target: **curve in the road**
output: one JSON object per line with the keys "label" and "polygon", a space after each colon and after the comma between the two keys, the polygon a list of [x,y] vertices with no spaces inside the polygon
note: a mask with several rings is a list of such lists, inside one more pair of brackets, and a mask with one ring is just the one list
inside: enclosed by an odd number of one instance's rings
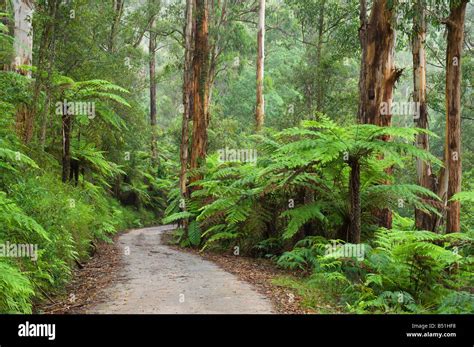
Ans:
{"label": "curve in the road", "polygon": [[120,236],[118,240],[118,246],[122,250],[123,268],[119,270],[117,278],[105,291],[103,296],[106,300],[88,309],[86,313],[151,314],[204,314],[208,313],[223,314],[261,314],[274,312],[270,300],[257,292],[247,283],[241,281],[231,274],[223,270],[213,263],[205,260],[196,255],[175,250],[162,243],[162,234],[166,231],[171,229],[171,225],[133,230]]}

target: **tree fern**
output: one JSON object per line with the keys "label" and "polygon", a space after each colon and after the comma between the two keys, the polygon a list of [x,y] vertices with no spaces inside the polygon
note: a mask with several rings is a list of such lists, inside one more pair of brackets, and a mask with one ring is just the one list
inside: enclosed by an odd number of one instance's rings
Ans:
{"label": "tree fern", "polygon": [[182,212],[177,212],[170,215],[164,218],[163,217],[162,223],[165,224],[169,224],[180,221],[184,219],[190,218],[194,216],[194,214],[190,212],[186,211],[180,211]]}
{"label": "tree fern", "polygon": [[201,243],[201,230],[198,223],[196,221],[192,221],[189,225],[188,230],[188,238],[192,245],[197,246]]}
{"label": "tree fern", "polygon": [[460,192],[454,195],[451,199],[452,200],[450,201],[472,202],[470,203],[474,202],[474,191],[467,191],[465,192]]}
{"label": "tree fern", "polygon": [[321,211],[321,207],[320,203],[314,203],[291,209],[290,209],[282,213],[282,217],[289,217],[289,221],[288,225],[283,234],[283,239],[289,239],[293,237],[299,230],[304,224],[312,220],[316,219],[320,221],[324,221],[325,217]]}

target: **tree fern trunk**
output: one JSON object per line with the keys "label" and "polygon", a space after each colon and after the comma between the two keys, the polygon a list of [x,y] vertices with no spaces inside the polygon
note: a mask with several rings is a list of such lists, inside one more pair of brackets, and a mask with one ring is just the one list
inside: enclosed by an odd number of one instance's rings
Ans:
{"label": "tree fern trunk", "polygon": [[360,188],[360,164],[358,158],[350,158],[349,165],[351,169],[350,176],[349,190],[350,200],[350,229],[349,242],[354,243],[360,243],[361,239],[361,211]]}

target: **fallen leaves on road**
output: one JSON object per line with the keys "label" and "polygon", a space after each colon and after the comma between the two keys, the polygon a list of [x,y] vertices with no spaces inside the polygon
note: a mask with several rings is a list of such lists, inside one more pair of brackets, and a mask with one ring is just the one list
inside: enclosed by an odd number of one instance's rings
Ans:
{"label": "fallen leaves on road", "polygon": [[271,299],[276,309],[277,313],[288,314],[297,314],[316,313],[312,311],[301,307],[301,298],[295,292],[290,289],[275,285],[271,282],[275,277],[282,276],[289,276],[288,272],[278,269],[270,260],[250,258],[239,256],[221,254],[205,253],[199,253],[203,258],[215,263],[225,270],[235,275],[241,280],[251,283],[257,291]]}
{"label": "fallen leaves on road", "polygon": [[227,254],[207,253],[191,249],[184,249],[170,243],[171,239],[171,235],[166,233],[166,242],[169,246],[179,250],[193,253],[216,264],[226,271],[231,273],[238,277],[240,280],[245,281],[253,285],[258,292],[268,297],[272,302],[277,313],[282,314],[300,314],[317,313],[309,309],[301,307],[301,299],[296,292],[289,288],[282,287],[272,283],[273,279],[280,276],[288,276],[294,275],[287,271],[277,268],[275,264],[269,259],[251,258]]}

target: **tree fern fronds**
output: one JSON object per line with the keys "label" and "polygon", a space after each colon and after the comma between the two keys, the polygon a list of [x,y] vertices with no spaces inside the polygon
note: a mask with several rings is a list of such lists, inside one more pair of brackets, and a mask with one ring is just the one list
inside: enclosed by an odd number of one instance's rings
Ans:
{"label": "tree fern fronds", "polygon": [[474,191],[463,191],[465,192],[460,192],[454,195],[450,200],[451,201],[471,202],[474,203]]}
{"label": "tree fern fronds", "polygon": [[14,266],[0,259],[0,311],[4,313],[14,313],[31,314],[31,307],[30,298],[34,296],[35,293],[31,281]]}
{"label": "tree fern fronds", "polygon": [[123,88],[108,81],[104,80],[97,79],[93,79],[93,80],[82,81],[80,82],[76,82],[75,85],[77,89],[91,89],[105,91],[112,91],[127,94],[131,93],[129,91]]}
{"label": "tree fern fronds", "polygon": [[188,227],[188,238],[192,245],[197,246],[201,243],[201,230],[198,222],[192,220]]}
{"label": "tree fern fronds", "polygon": [[91,99],[93,98],[105,100],[111,100],[121,105],[131,108],[131,105],[122,97],[116,94],[105,92],[100,92],[92,90],[81,90],[83,91],[77,93],[77,97],[79,100],[84,99]]}
{"label": "tree fern fronds", "polygon": [[182,212],[177,212],[170,215],[162,219],[162,223],[165,224],[170,224],[174,222],[180,221],[185,219],[194,217],[194,214],[190,212],[186,211],[180,211]]}
{"label": "tree fern fronds", "polygon": [[[9,167],[8,168],[14,171],[15,170],[15,166],[19,164],[24,164],[30,167],[35,168],[39,168],[35,161],[30,158],[24,154],[23,153],[6,148],[0,147],[0,159],[7,161],[12,165],[7,166]],[[0,139],[0,141],[0,146],[2,143]]]}
{"label": "tree fern fronds", "polygon": [[281,214],[282,217],[289,217],[289,221],[288,225],[283,234],[283,239],[289,239],[293,237],[299,230],[304,224],[314,219],[324,221],[325,217],[321,211],[322,206],[318,203],[313,203],[306,205],[288,210]]}

